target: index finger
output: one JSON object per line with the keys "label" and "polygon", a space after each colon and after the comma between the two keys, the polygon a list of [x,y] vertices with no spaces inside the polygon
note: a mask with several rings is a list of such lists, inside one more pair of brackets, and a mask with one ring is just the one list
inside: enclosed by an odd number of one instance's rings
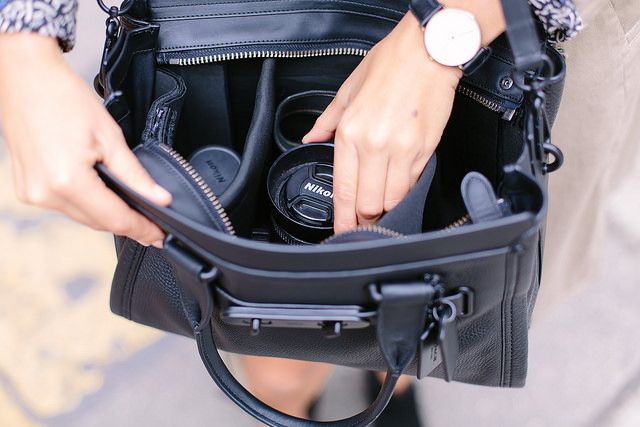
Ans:
{"label": "index finger", "polygon": [[341,133],[337,131],[334,147],[334,168],[333,172],[334,208],[334,229],[335,233],[340,233],[354,228],[357,224],[356,209],[356,194],[358,174],[358,158],[356,148],[342,137]]}

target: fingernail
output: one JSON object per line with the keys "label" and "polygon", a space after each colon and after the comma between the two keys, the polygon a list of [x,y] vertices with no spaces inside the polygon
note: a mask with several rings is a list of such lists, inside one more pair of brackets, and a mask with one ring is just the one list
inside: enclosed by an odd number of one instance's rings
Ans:
{"label": "fingernail", "polygon": [[161,240],[159,240],[152,243],[152,246],[159,249],[163,249],[163,241]]}
{"label": "fingernail", "polygon": [[171,195],[167,190],[162,187],[158,185],[155,185],[153,190],[155,194],[159,199],[163,200],[167,200],[167,201],[171,199]]}
{"label": "fingernail", "polygon": [[309,133],[308,133],[306,134],[302,137],[302,138],[301,142],[303,143],[307,143],[308,141],[308,137]]}
{"label": "fingernail", "polygon": [[136,241],[136,242],[145,247],[148,247],[149,245],[148,243],[140,241]]}

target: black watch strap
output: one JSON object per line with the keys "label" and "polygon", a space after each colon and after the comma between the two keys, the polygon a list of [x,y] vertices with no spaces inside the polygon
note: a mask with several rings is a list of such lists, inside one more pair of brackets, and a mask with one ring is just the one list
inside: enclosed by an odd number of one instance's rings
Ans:
{"label": "black watch strap", "polygon": [[420,23],[421,26],[424,26],[435,13],[442,9],[443,6],[436,0],[411,0],[409,7],[412,12],[416,17]]}
{"label": "black watch strap", "polygon": [[471,75],[479,68],[488,60],[492,53],[491,47],[481,47],[474,57],[466,63],[460,66],[465,76]]}

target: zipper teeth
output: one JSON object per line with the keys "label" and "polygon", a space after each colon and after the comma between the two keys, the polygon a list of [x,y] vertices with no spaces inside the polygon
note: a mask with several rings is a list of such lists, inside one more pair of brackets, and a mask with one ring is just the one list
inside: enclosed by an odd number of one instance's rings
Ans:
{"label": "zipper teeth", "polygon": [[462,85],[458,85],[457,91],[481,104],[487,108],[495,112],[503,112],[506,110],[496,102]]}
{"label": "zipper teeth", "polygon": [[327,243],[333,240],[341,237],[359,232],[371,232],[380,234],[387,237],[391,237],[396,238],[401,237],[405,237],[405,235],[395,231],[376,225],[361,225],[351,230],[335,235],[328,237],[320,243]]}
{"label": "zipper teeth", "polygon": [[[397,238],[400,237],[407,237],[403,234],[377,225],[363,225],[346,232],[331,236],[321,242],[322,243],[327,243],[337,238],[354,233],[364,231],[377,233],[389,237]],[[465,225],[471,223],[471,218],[469,214],[466,214],[438,231],[443,232],[448,232]]]}
{"label": "zipper teeth", "polygon": [[469,214],[467,214],[462,217],[451,223],[442,229],[442,231],[450,231],[467,224],[471,222],[471,219]]}
{"label": "zipper teeth", "polygon": [[361,48],[339,47],[341,48],[331,48],[310,50],[294,51],[253,51],[226,53],[188,58],[179,58],[169,59],[169,64],[185,66],[205,64],[232,60],[256,58],[298,58],[324,56],[345,55],[349,55],[366,56],[368,50]]}
{"label": "zipper teeth", "polygon": [[352,232],[358,231],[373,232],[381,234],[390,237],[403,237],[404,235],[400,233],[390,229],[376,225],[363,225],[355,228]]}
{"label": "zipper teeth", "polygon": [[202,191],[213,206],[226,228],[228,233],[235,236],[235,231],[231,222],[227,214],[219,200],[209,186],[191,164],[179,153],[171,147],[161,143],[160,147],[173,157],[178,163],[189,175]]}
{"label": "zipper teeth", "polygon": [[[364,57],[368,54],[368,49],[347,47],[341,47],[337,48],[330,48],[295,51],[255,51],[235,52],[184,58],[170,58],[167,62],[171,65],[187,66],[207,64],[233,60],[257,58],[299,58],[342,55],[352,55]],[[457,91],[481,104],[492,111],[501,113],[507,110],[494,101],[462,85],[458,85]]]}

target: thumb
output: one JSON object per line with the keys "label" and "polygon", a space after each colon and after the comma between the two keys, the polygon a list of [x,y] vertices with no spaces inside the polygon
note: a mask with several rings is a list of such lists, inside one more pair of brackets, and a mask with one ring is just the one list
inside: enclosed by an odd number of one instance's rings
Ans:
{"label": "thumb", "polygon": [[316,120],[312,128],[302,139],[302,143],[317,142],[323,142],[332,138],[341,119],[344,109],[337,96],[331,101],[331,102],[320,116]]}
{"label": "thumb", "polygon": [[[104,150],[103,162],[119,179],[141,195],[153,202],[160,205],[166,206],[170,204],[172,197],[170,193],[155,182],[141,164],[126,143],[119,128],[118,128],[115,136],[109,139],[108,148]],[[106,144],[102,141],[100,141],[104,147]]]}

